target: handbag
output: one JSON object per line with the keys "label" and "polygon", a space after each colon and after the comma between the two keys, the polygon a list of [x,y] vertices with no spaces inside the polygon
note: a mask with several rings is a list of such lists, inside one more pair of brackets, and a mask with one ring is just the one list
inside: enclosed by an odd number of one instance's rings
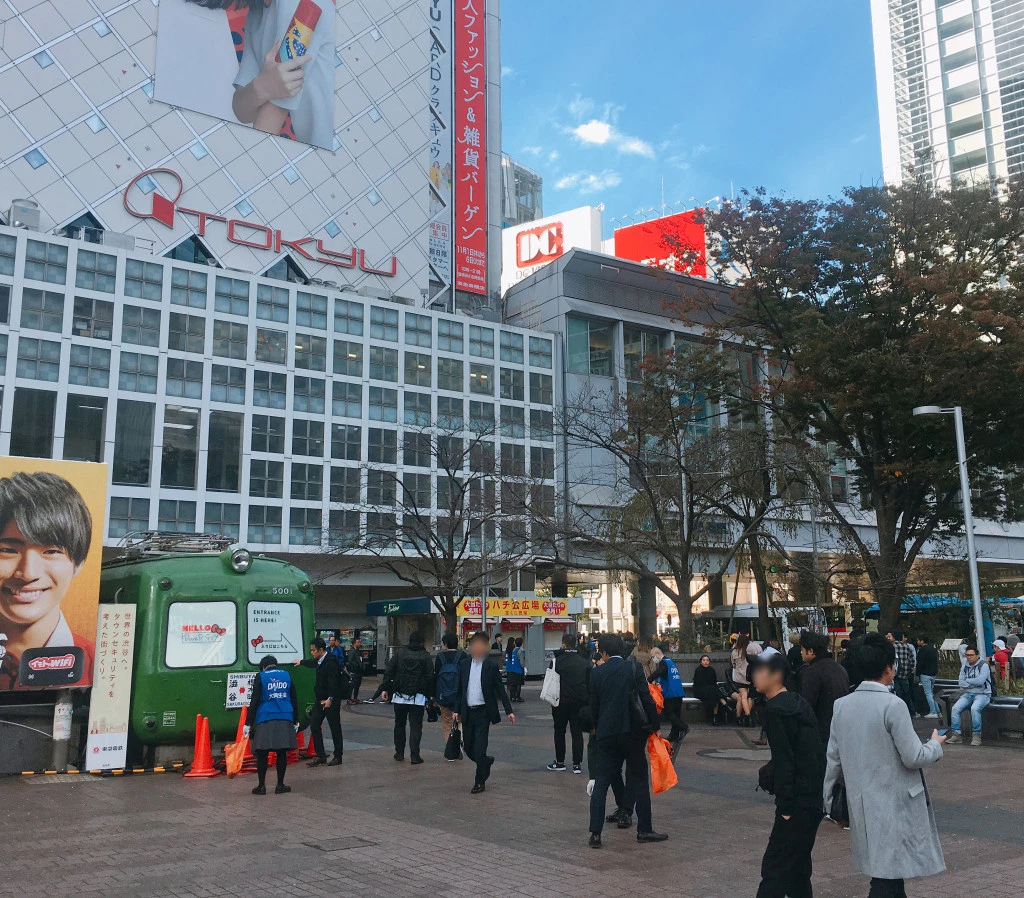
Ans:
{"label": "handbag", "polygon": [[426,709],[427,722],[434,723],[439,719],[440,713],[437,705],[433,702],[428,702]]}
{"label": "handbag", "polygon": [[649,718],[646,710],[640,698],[633,675],[633,670],[631,665],[630,672],[629,708],[631,729],[637,733],[650,734],[654,728]]}
{"label": "handbag", "polygon": [[461,734],[459,724],[453,721],[451,729],[444,750],[444,756],[447,761],[454,761],[461,760],[463,756]]}
{"label": "handbag", "polygon": [[758,769],[758,785],[756,791],[759,789],[770,795],[775,795],[775,775],[774,762],[771,760]]}
{"label": "handbag", "polygon": [[845,783],[841,780],[834,785],[830,796],[827,810],[827,814],[829,818],[838,823],[845,825],[849,824],[850,818],[847,793]]}
{"label": "handbag", "polygon": [[558,707],[560,702],[560,676],[555,669],[555,663],[553,660],[551,664],[546,670],[543,683],[539,698],[549,703],[553,707]]}

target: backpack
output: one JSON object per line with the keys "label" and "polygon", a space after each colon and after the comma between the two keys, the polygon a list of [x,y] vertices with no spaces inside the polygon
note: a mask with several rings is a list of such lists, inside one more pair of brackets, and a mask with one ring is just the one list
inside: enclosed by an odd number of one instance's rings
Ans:
{"label": "backpack", "polygon": [[[447,707],[454,707],[458,695],[459,685],[459,663],[465,653],[459,651],[449,650],[441,655],[442,662],[437,676],[435,690],[437,702],[441,705]],[[453,656],[454,660],[444,661],[445,656]]]}
{"label": "backpack", "polygon": [[425,653],[405,651],[399,660],[395,680],[395,690],[404,695],[414,695],[425,691],[425,685],[423,681],[423,660]]}

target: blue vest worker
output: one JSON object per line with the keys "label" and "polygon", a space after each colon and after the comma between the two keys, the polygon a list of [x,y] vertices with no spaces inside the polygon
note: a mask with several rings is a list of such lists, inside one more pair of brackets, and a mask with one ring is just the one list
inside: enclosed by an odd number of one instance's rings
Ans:
{"label": "blue vest worker", "polygon": [[293,710],[290,697],[291,681],[289,673],[275,667],[263,671],[258,674],[261,681],[262,699],[257,709],[255,720],[255,725],[272,720],[293,720]]}
{"label": "blue vest worker", "polygon": [[667,670],[667,676],[659,679],[664,698],[682,698],[685,694],[680,674],[676,665],[672,660],[665,658],[663,660]]}
{"label": "blue vest worker", "polygon": [[522,650],[518,647],[508,658],[506,664],[506,670],[508,673],[521,674],[525,673],[521,658],[522,654]]}

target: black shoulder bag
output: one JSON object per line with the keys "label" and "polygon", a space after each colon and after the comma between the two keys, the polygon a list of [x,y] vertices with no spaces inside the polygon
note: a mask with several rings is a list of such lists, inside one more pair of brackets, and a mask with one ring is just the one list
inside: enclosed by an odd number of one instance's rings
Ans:
{"label": "black shoulder bag", "polygon": [[653,727],[639,695],[636,685],[634,662],[629,662],[629,705],[631,729],[635,732],[646,734],[653,732]]}

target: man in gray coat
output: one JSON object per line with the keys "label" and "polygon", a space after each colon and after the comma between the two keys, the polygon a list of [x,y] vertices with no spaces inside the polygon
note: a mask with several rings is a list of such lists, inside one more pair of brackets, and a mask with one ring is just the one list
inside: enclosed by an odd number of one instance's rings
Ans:
{"label": "man in gray coat", "polygon": [[945,867],[936,824],[922,769],[939,762],[945,737],[934,730],[930,740],[922,744],[913,727],[904,702],[889,690],[895,676],[896,654],[894,646],[879,634],[868,634],[856,651],[856,662],[864,680],[852,694],[835,702],[828,749],[824,793],[826,811],[830,808],[833,789],[840,781],[846,784],[854,866],[871,877],[869,898],[905,898],[904,879],[939,874]]}

